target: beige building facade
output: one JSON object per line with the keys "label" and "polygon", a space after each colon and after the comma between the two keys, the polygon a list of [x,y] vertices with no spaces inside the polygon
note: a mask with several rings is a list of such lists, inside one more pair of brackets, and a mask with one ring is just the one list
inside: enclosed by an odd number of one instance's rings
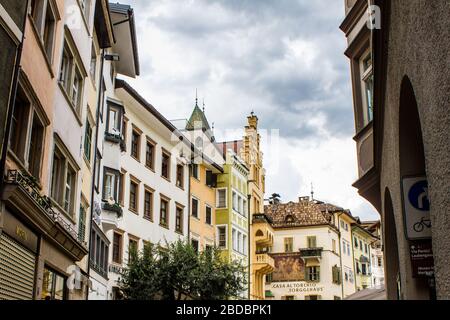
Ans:
{"label": "beige building facade", "polygon": [[[397,1],[385,1],[345,0],[346,17],[341,26],[348,40],[348,47],[345,53],[350,60],[352,78],[359,174],[359,178],[354,185],[362,196],[370,202],[380,213],[382,223],[386,288],[389,299],[448,299],[450,295],[450,270],[448,263],[450,256],[449,220],[450,178],[448,169],[450,165],[450,132],[448,83],[449,73],[448,65],[450,9],[448,1],[437,1],[429,2],[401,0]],[[417,261],[417,248],[429,253],[426,259]],[[368,11],[374,14],[368,25]]]}

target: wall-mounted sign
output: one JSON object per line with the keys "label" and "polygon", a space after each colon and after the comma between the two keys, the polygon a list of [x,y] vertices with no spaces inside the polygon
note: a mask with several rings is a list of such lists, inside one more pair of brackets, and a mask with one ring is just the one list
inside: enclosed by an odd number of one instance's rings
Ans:
{"label": "wall-mounted sign", "polygon": [[272,283],[271,288],[272,289],[282,289],[286,290],[284,292],[289,294],[302,293],[321,293],[325,290],[324,286],[320,285],[316,283],[302,282],[288,282],[286,283]]}
{"label": "wall-mounted sign", "polygon": [[413,277],[415,278],[430,277],[434,277],[434,261],[432,249],[432,245],[431,240],[424,240],[420,241],[415,241],[411,242],[410,247],[410,252],[412,269]]}
{"label": "wall-mounted sign", "polygon": [[406,236],[409,240],[426,239],[431,238],[430,201],[428,195],[428,183],[426,177],[423,176],[419,177],[405,177],[402,182],[403,196],[404,216],[406,232]]}
{"label": "wall-mounted sign", "polygon": [[285,254],[275,254],[271,256],[274,258],[275,265],[275,269],[273,273],[273,282],[294,281],[303,281],[305,278],[305,265],[299,253],[287,253]]}

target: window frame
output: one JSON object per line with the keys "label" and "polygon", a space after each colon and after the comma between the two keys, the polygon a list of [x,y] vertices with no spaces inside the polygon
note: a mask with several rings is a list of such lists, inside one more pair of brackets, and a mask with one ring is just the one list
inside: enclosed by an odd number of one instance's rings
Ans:
{"label": "window frame", "polygon": [[[160,199],[159,218],[159,225],[164,228],[169,229],[170,227],[170,205],[171,199],[161,194],[160,195]],[[162,211],[163,206],[161,205],[164,203],[166,203],[165,210],[164,224],[162,221],[163,221],[162,216],[163,218],[163,209]]]}
{"label": "window frame", "polygon": [[[112,240],[113,238],[112,245],[112,262],[116,264],[121,265],[123,264],[123,242],[124,236],[123,232],[119,232],[115,230],[114,229]],[[117,250],[118,258],[116,261],[115,256],[115,252],[117,246]],[[115,242],[116,238],[114,237],[117,236],[118,236],[119,242],[117,245]]]}
{"label": "window frame", "polygon": [[[145,186],[144,189],[144,211],[143,218],[152,222],[154,221],[154,196],[155,190],[147,186]],[[147,214],[147,194],[151,195],[150,196],[149,207],[150,214]]]}
{"label": "window frame", "polygon": [[[138,215],[139,213],[139,208],[140,184],[141,182],[136,178],[131,175],[130,174],[129,189],[129,204],[128,206],[130,211]],[[135,201],[135,207],[133,207],[131,206],[132,202],[131,200],[132,192],[132,185],[134,185],[136,186],[134,198],[135,197],[134,203]]]}
{"label": "window frame", "polygon": [[[228,188],[217,188],[216,191],[216,208],[219,209],[228,209]],[[220,206],[220,196],[219,196],[221,191],[223,191],[225,192],[224,197],[225,198],[224,200],[225,206]]]}
{"label": "window frame", "polygon": [[[142,132],[138,128],[133,125],[132,128],[131,141],[130,150],[130,154],[132,158],[139,162],[140,162],[141,150],[141,142]],[[137,139],[137,141],[135,141],[135,136]],[[134,151],[135,149],[136,153]]]}
{"label": "window frame", "polygon": [[[184,214],[185,206],[181,205],[183,204],[176,203],[175,214],[175,232],[176,232],[182,235],[184,234]],[[179,210],[181,210],[181,214],[180,212]]]}
{"label": "window frame", "polygon": [[[146,149],[145,153],[146,155],[145,162],[145,166],[152,171],[155,172],[156,155],[156,151],[157,143],[149,137],[147,135],[146,140]],[[151,157],[151,159],[149,159],[149,155],[148,148],[150,145],[153,149]]]}
{"label": "window frame", "polygon": [[[228,225],[224,224],[222,225],[216,225],[216,237],[217,247],[221,250],[228,250]],[[220,235],[221,237],[220,230],[224,229],[224,234],[225,238],[223,241],[225,242],[225,246],[221,246],[221,242]]]}
{"label": "window frame", "polygon": [[[169,181],[170,183],[171,179],[171,153],[163,148],[162,147],[161,160],[161,177]],[[165,157],[167,160],[167,176],[164,175],[164,167]]]}

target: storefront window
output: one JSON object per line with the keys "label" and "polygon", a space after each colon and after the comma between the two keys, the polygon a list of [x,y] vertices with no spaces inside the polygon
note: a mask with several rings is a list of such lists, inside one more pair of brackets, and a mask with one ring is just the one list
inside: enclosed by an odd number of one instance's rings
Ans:
{"label": "storefront window", "polygon": [[58,274],[49,268],[45,267],[43,277],[43,282],[41,298],[43,300],[65,300],[66,282],[66,278]]}

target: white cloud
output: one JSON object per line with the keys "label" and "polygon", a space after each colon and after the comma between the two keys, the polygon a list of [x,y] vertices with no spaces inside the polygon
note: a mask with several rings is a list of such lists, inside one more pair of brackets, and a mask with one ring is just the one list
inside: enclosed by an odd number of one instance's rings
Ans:
{"label": "white cloud", "polygon": [[279,150],[264,149],[267,169],[268,194],[273,192],[280,193],[286,201],[310,193],[310,182],[314,183],[317,198],[352,210],[353,214],[368,218],[377,218],[376,213],[351,185],[356,179],[356,150],[352,136],[354,132],[348,61],[344,56],[345,38],[338,28],[344,13],[342,1],[317,0],[313,2],[302,0],[297,1],[193,0],[186,1],[160,0],[127,0],[135,9],[142,76],[135,80],[128,79],[134,87],[169,119],[187,118],[191,114],[197,87],[200,99],[205,97],[207,116],[210,122],[214,122],[219,141],[224,137],[227,129],[237,129],[226,138],[240,139],[247,114],[254,109],[264,130],[280,129]]}

